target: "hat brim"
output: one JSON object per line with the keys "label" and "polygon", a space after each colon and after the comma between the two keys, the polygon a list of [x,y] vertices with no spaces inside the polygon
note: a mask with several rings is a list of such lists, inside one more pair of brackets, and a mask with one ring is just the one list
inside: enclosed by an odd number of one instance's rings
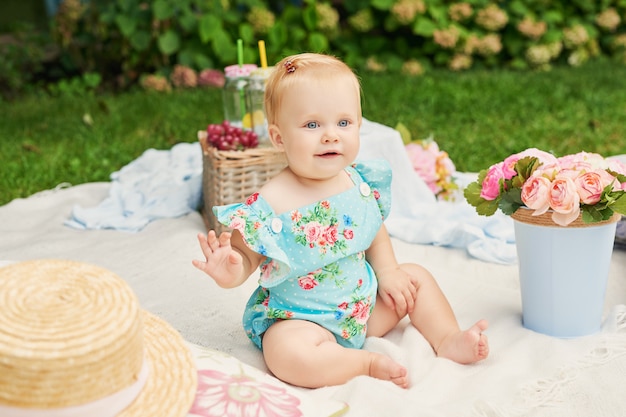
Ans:
{"label": "hat brim", "polygon": [[192,353],[179,333],[163,320],[144,310],[142,315],[144,330],[144,350],[150,369],[148,379],[142,391],[132,404],[120,413],[117,417],[160,417],[183,417],[187,415],[196,395],[197,383],[197,373]]}

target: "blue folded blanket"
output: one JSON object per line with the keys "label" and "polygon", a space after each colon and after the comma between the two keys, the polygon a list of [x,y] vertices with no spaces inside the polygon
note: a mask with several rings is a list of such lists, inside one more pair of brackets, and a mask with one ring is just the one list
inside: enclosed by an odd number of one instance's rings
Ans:
{"label": "blue folded blanket", "polygon": [[108,197],[95,207],[86,208],[74,206],[70,218],[64,224],[79,229],[113,229],[134,232],[138,231],[155,219],[178,217],[198,209],[201,203],[202,183],[202,152],[199,143],[180,143],[168,150],[149,149],[138,158],[111,175],[111,186]]}
{"label": "blue folded blanket", "polygon": [[[361,130],[362,141],[359,159],[386,158],[393,168],[392,193],[392,209],[385,223],[391,236],[411,243],[428,244],[466,249],[470,256],[489,262],[507,264],[516,263],[513,226],[510,218],[500,214],[490,217],[478,216],[473,208],[461,197],[455,202],[437,201],[427,185],[412,168],[399,133],[392,128],[363,119]],[[109,196],[97,206],[86,208],[76,205],[65,224],[78,229],[111,229],[135,232],[140,230],[153,220],[181,216],[200,208],[202,200],[202,152],[199,143],[179,143],[170,150],[148,150],[138,158],[112,175]],[[459,173],[457,181],[461,187],[475,179],[475,174]]]}

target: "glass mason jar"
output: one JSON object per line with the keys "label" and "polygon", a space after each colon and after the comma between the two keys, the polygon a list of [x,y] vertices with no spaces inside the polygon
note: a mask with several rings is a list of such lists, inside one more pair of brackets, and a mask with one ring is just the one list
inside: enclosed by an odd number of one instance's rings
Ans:
{"label": "glass mason jar", "polygon": [[252,71],[258,67],[254,64],[246,64],[241,66],[237,65],[232,65],[225,67],[224,71],[225,75],[225,83],[223,89],[223,104],[224,120],[227,120],[231,125],[242,128],[244,127],[244,117],[247,112],[246,103],[246,87],[249,81],[249,76]]}
{"label": "glass mason jar", "polygon": [[269,66],[266,68],[257,68],[250,73],[246,91],[248,111],[244,117],[244,127],[250,127],[256,133],[261,146],[270,146],[268,131],[268,125],[264,108],[264,95],[267,80],[274,68]]}

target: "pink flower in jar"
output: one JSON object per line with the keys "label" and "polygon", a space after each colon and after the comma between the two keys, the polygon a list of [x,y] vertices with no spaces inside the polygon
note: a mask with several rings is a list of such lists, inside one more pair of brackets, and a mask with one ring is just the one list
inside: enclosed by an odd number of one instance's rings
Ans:
{"label": "pink flower in jar", "polygon": [[545,213],[549,208],[549,200],[548,198],[551,185],[551,181],[542,176],[534,176],[529,177],[522,187],[521,194],[522,202],[529,208],[535,210],[534,215],[539,215]]}
{"label": "pink flower in jar", "polygon": [[587,172],[574,179],[581,202],[585,204],[593,205],[600,201],[604,187],[601,176],[598,172]]}
{"label": "pink flower in jar", "polygon": [[538,158],[541,163],[545,165],[550,164],[557,163],[558,159],[553,155],[547,152],[534,148],[530,148],[516,154],[518,160],[527,157],[534,157]]}
{"label": "pink flower in jar", "polygon": [[500,190],[500,181],[504,178],[503,169],[503,162],[500,162],[491,166],[488,171],[483,181],[481,190],[480,197],[486,200],[495,200],[499,196]]}
{"label": "pink flower in jar", "polygon": [[504,179],[510,179],[518,173],[515,171],[515,165],[519,160],[520,158],[518,154],[507,157],[503,162],[502,167],[502,175]]}
{"label": "pink flower in jar", "polygon": [[622,175],[626,175],[626,166],[623,162],[618,159],[608,159],[607,161],[608,165],[608,169],[612,171]]}
{"label": "pink flower in jar", "polygon": [[580,213],[580,197],[577,191],[576,185],[572,179],[568,177],[558,177],[552,182],[549,194],[549,198],[550,206],[554,211],[552,218],[555,223],[562,226],[566,226],[577,218]]}

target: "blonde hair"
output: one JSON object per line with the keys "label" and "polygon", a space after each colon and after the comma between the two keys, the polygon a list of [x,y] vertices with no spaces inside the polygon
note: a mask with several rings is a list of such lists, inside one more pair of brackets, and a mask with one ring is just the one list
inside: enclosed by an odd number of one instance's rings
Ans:
{"label": "blonde hair", "polygon": [[[350,67],[336,57],[328,55],[313,53],[304,53],[285,57],[276,64],[273,72],[268,79],[265,90],[264,101],[266,116],[269,124],[275,124],[284,94],[289,88],[298,83],[313,80],[321,81],[333,78],[339,76],[348,77],[353,80],[357,95],[360,108],[361,94],[361,86],[359,80]],[[362,111],[359,107],[359,115]]]}

